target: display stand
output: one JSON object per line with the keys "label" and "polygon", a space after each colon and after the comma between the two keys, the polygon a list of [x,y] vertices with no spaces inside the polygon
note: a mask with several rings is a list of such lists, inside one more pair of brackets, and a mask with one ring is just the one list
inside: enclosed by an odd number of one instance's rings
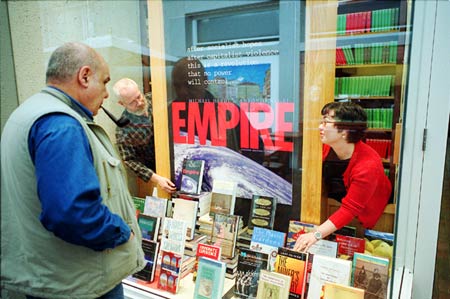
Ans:
{"label": "display stand", "polygon": [[[142,283],[138,283],[132,280],[127,278],[123,280],[123,283],[125,298],[134,299],[153,299],[151,298],[159,299],[163,298],[172,299],[180,299],[193,298],[195,286],[195,284],[193,281],[193,275],[194,274],[190,273],[180,281],[179,290],[177,294],[173,294],[169,292],[157,289],[156,282],[146,284]],[[223,295],[227,294],[234,286],[236,280],[225,278],[224,288]]]}

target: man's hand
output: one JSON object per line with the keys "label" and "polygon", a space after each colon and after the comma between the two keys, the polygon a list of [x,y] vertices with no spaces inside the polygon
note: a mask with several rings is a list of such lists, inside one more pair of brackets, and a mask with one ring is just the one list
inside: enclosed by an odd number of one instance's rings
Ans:
{"label": "man's hand", "polygon": [[176,187],[174,183],[170,180],[155,173],[154,173],[151,178],[151,181],[158,184],[159,187],[165,191],[171,194],[175,192],[176,191]]}

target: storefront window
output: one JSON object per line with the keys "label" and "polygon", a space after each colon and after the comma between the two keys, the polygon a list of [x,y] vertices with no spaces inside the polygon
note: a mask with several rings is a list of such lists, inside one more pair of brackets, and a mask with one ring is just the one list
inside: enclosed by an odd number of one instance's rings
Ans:
{"label": "storefront window", "polygon": [[[82,41],[97,49],[110,64],[112,84],[121,78],[128,77],[136,81],[143,92],[152,92],[156,166],[156,172],[170,178],[180,187],[183,162],[187,159],[206,161],[202,190],[212,192],[215,180],[230,180],[237,185],[235,212],[248,224],[252,199],[255,195],[273,198],[277,203],[273,230],[288,232],[291,219],[319,226],[343,204],[328,193],[329,187],[324,184],[323,149],[319,128],[324,122],[320,109],[328,102],[349,102],[358,104],[366,112],[368,128],[362,141],[378,153],[385,176],[393,188],[382,215],[371,229],[385,234],[388,238],[381,249],[374,248],[381,242],[362,241],[372,254],[389,259],[390,267],[384,278],[393,277],[394,232],[399,196],[398,174],[401,167],[401,141],[404,128],[410,45],[412,4],[407,0],[385,1],[164,1],[7,1],[11,32],[11,48],[14,56],[18,103],[23,101],[43,86],[46,63],[52,51],[66,41]],[[130,172],[132,194],[143,197],[151,193],[149,186],[139,190],[140,180]],[[106,128],[111,138],[115,140],[115,126],[103,113],[95,119]],[[103,105],[118,116],[123,110],[112,97]],[[361,223],[355,220],[346,225],[357,230]],[[387,278],[382,288],[388,291]],[[160,191],[162,197],[170,196]]]}

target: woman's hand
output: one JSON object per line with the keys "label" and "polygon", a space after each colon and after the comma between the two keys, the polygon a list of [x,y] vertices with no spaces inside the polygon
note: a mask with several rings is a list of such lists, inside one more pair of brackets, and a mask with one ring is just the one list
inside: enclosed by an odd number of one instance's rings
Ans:
{"label": "woman's hand", "polygon": [[312,232],[309,233],[301,234],[296,241],[296,242],[293,249],[296,251],[298,251],[307,252],[311,246],[317,242],[317,240]]}

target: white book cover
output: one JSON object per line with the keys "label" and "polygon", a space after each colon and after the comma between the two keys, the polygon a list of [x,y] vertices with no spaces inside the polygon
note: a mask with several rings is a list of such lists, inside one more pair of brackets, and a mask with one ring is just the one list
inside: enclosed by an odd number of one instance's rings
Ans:
{"label": "white book cover", "polygon": [[[211,199],[211,208],[213,211],[211,215],[213,215],[215,212],[224,214],[228,214],[233,215],[235,206],[237,187],[237,183],[232,181],[222,180],[216,179],[213,181],[213,185]],[[224,207],[226,211],[223,211]]]}
{"label": "white book cover", "polygon": [[165,218],[167,210],[167,206],[168,200],[164,198],[160,198],[155,196],[146,196],[145,200],[144,213],[144,214],[156,217],[160,217],[162,220]]}
{"label": "white book cover", "polygon": [[173,209],[173,218],[179,220],[184,220],[187,224],[187,229],[186,236],[187,240],[191,240],[194,238],[194,234],[197,217],[198,209],[198,202],[193,200],[189,200],[178,198],[173,199],[174,204]]}
{"label": "white book cover", "polygon": [[160,250],[170,251],[182,255],[184,255],[187,227],[187,223],[182,220],[167,217],[164,219],[163,226],[161,243]]}
{"label": "white book cover", "polygon": [[324,240],[323,239],[318,241],[309,248],[308,252],[315,255],[320,255],[327,256],[335,258],[337,255],[338,243],[334,241]]}
{"label": "white book cover", "polygon": [[311,274],[309,283],[308,294],[308,299],[315,299],[319,298],[322,290],[322,286],[327,282],[336,283],[344,285],[350,285],[351,279],[352,261],[342,259],[319,255],[315,255],[313,260]]}

